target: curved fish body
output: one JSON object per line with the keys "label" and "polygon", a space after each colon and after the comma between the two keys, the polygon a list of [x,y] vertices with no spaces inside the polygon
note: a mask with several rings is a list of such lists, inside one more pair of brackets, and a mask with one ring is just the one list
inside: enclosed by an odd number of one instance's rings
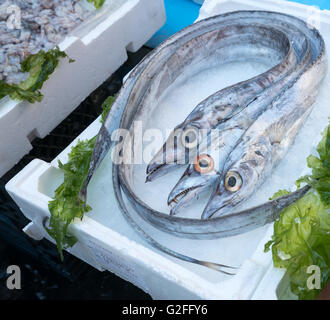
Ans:
{"label": "curved fish body", "polygon": [[[156,101],[160,95],[181,73],[195,68],[197,64],[206,59],[215,62],[214,57],[223,56],[227,49],[228,43],[219,47],[219,42],[214,41],[226,26],[235,24],[244,25],[265,26],[279,30],[285,34],[291,30],[300,30],[291,40],[296,40],[291,44],[298,61],[291,71],[296,73],[296,78],[280,88],[275,87],[285,76],[269,84],[268,88],[274,88],[278,96],[273,101],[286,102],[280,98],[292,95],[292,101],[306,90],[306,103],[312,103],[308,98],[310,91],[305,86],[306,79],[310,79],[310,83],[324,73],[326,66],[326,58],[324,42],[317,30],[311,29],[301,20],[288,15],[263,11],[237,11],[203,20],[182,30],[163,43],[137,66],[128,78],[116,99],[98,135],[92,157],[90,169],[85,183],[80,194],[81,200],[86,200],[87,186],[96,169],[108,151],[114,144],[113,133],[118,127],[131,130],[135,118],[150,114],[154,106],[150,101]],[[200,239],[212,239],[240,234],[256,228],[275,220],[284,208],[297,200],[308,191],[308,186],[289,195],[267,202],[257,207],[239,212],[235,212],[206,220],[182,218],[155,211],[140,199],[133,190],[132,172],[135,165],[113,163],[113,187],[120,208],[125,218],[140,235],[156,248],[180,259],[223,271],[224,266],[218,263],[207,262],[188,257],[165,247],[153,239],[139,227],[131,216],[123,199],[123,193],[140,216],[157,228],[181,237]],[[250,109],[258,99],[246,105],[238,112],[228,116],[230,121],[244,110]],[[261,50],[261,46],[256,43],[255,50],[255,57],[262,56],[268,51]],[[296,72],[304,57],[311,57],[301,72]],[[245,51],[236,51],[233,45],[233,54],[238,59],[243,60]],[[263,58],[273,57],[275,51],[271,48]],[[240,36],[235,41],[231,40],[239,49]],[[285,58],[286,54],[282,54],[280,60]],[[220,50],[209,50],[216,47]]]}
{"label": "curved fish body", "polygon": [[[265,112],[270,112],[274,104],[279,104],[277,100],[281,100],[283,93],[290,91],[289,88],[293,86],[296,80],[310,64],[312,56],[309,46],[305,46],[306,51],[301,52],[301,56],[298,56],[295,69],[279,80],[270,87],[266,88],[255,97],[248,107],[243,109],[228,121],[222,123],[211,133],[209,139],[210,145],[205,138],[199,148],[194,160],[187,168],[183,175],[170,193],[168,199],[168,205],[171,206],[171,215],[175,214],[182,208],[191,203],[191,200],[213,184],[220,178],[228,156],[235,147],[238,142],[253,123],[263,121],[261,117]],[[201,169],[200,164],[203,159],[209,162],[210,166],[203,170]],[[313,103],[305,104],[304,106],[310,107]],[[312,87],[307,90],[312,94]],[[322,81],[323,77],[321,73],[320,78]]]}
{"label": "curved fish body", "polygon": [[[286,92],[286,88],[290,88],[303,72],[308,69],[313,60],[319,53],[316,45],[308,43],[308,45],[300,46],[304,50],[297,50],[297,62],[295,70],[290,72],[271,87],[267,88],[257,95],[247,108],[243,109],[228,121],[220,124],[217,128],[220,132],[216,139],[211,138],[212,143],[210,148],[199,148],[194,160],[190,162],[185,172],[170,193],[168,199],[168,205],[171,206],[171,215],[175,215],[186,206],[191,204],[193,199],[196,199],[206,189],[217,184],[217,180],[222,176],[222,171],[228,156],[247,129],[265,110],[270,108],[272,104],[282,97],[282,94]],[[307,88],[303,95],[315,96],[322,81],[325,75],[326,63],[320,70],[319,78]],[[199,163],[202,157],[207,159],[212,166],[209,170],[201,170]],[[215,210],[217,205],[222,205],[214,198],[213,205],[205,210],[202,216],[204,218],[208,218],[210,214],[209,210]],[[288,32],[288,36],[294,47],[300,47],[295,44],[297,33],[295,30],[293,33]],[[302,101],[303,106],[310,106],[314,103],[310,98],[310,101]],[[294,102],[296,107],[299,106],[298,100],[301,93],[298,91]],[[302,39],[306,36],[306,27],[300,31],[303,34]],[[219,188],[215,192],[220,193]]]}
{"label": "curved fish body", "polygon": [[[302,63],[308,53],[308,42],[298,28],[290,29],[291,36],[300,39],[302,43],[296,43],[296,52],[292,47],[290,39],[283,31],[283,26],[277,29],[264,26],[239,23],[235,21],[232,25],[228,24],[218,31],[216,39],[218,43],[217,47],[223,51],[221,55],[221,63],[223,64],[241,60],[241,56],[234,54],[234,46],[237,52],[244,53],[244,59],[263,62],[265,58],[262,54],[257,56],[255,51],[258,46],[262,50],[271,50],[267,55],[268,63],[273,60],[274,66],[265,72],[251,79],[233,85],[223,89],[210,96],[198,104],[183,122],[176,126],[161,149],[155,155],[147,167],[147,181],[151,181],[157,177],[164,175],[171,169],[188,163],[196,155],[198,146],[206,137],[211,129],[215,128],[231,119],[237,114],[246,109],[255,102],[259,94],[295,70],[298,64]],[[262,112],[262,106],[258,109],[254,109],[256,114]],[[229,42],[231,46],[223,46]],[[189,135],[193,135],[188,141]]]}
{"label": "curved fish body", "polygon": [[305,91],[296,96],[293,91],[287,92],[256,120],[245,133],[227,158],[217,186],[202,214],[202,219],[208,219],[215,215],[219,217],[229,213],[237,206],[251,196],[261,185],[285,155],[292,144],[299,130],[310,113],[318,91],[317,89],[325,74],[325,69],[320,69],[319,78],[315,79],[305,79]]}

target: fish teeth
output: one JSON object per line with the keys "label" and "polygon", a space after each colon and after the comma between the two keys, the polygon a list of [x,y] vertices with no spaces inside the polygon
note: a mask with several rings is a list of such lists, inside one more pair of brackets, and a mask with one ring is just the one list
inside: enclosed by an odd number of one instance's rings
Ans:
{"label": "fish teeth", "polygon": [[192,187],[188,188],[177,194],[170,203],[167,204],[172,207],[174,201],[177,205],[180,200],[179,198],[182,196],[186,195],[187,193],[196,188],[197,187]]}

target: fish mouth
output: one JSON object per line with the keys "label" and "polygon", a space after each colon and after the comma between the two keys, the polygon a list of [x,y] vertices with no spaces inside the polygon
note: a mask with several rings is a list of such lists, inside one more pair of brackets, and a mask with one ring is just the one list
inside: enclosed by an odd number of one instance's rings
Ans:
{"label": "fish mouth", "polygon": [[152,163],[147,166],[146,173],[147,175],[145,183],[146,182],[150,182],[161,176],[165,175],[170,169],[171,168],[178,165],[174,163],[169,164],[165,163],[162,164]]}
{"label": "fish mouth", "polygon": [[[168,206],[171,207],[171,215],[175,215],[179,209],[189,204],[194,198],[198,198],[201,193],[206,190],[211,186],[218,175],[211,176],[207,175],[202,175],[198,172],[196,176],[196,171],[190,172],[189,167],[187,169],[179,181],[169,194],[168,199]],[[197,180],[191,182],[187,179],[193,179],[197,177]]]}
{"label": "fish mouth", "polygon": [[146,181],[144,182],[149,182],[153,180],[157,175],[158,171],[163,167],[166,165],[164,164],[160,164],[152,163],[147,166],[146,173],[147,174]]}
{"label": "fish mouth", "polygon": [[221,194],[222,193],[218,194],[214,197],[211,196],[211,197],[203,212],[200,219],[204,220],[212,218],[216,213],[217,217],[223,216],[227,214],[232,211],[233,206],[231,202],[227,201],[221,201],[220,203],[219,199],[221,199]]}
{"label": "fish mouth", "polygon": [[219,213],[223,210],[222,209],[226,207],[226,205],[223,205],[223,206],[216,208],[208,207],[207,206],[204,210],[201,216],[202,221],[203,220],[210,219],[215,215],[213,214]]}
{"label": "fish mouth", "polygon": [[168,206],[172,206],[174,201],[175,204],[177,204],[185,197],[187,193],[201,186],[193,186],[195,187],[191,187],[184,190],[173,197],[171,197],[169,196],[168,202]]}
{"label": "fish mouth", "polygon": [[180,192],[173,195],[172,193],[169,195],[168,200],[168,205],[171,209],[170,211],[170,215],[175,215],[179,209],[179,208],[183,206],[185,202],[183,201],[182,200],[192,191],[200,188],[203,185],[200,185],[196,186],[190,187]]}

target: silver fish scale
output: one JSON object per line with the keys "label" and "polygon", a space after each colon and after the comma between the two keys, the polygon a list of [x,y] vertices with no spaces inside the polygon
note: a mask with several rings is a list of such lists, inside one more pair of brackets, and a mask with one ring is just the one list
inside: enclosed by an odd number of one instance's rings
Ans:
{"label": "silver fish scale", "polygon": [[[307,40],[306,35],[295,26],[288,26],[283,23],[275,23],[270,29],[257,21],[250,26],[241,22],[233,22],[235,25],[228,25],[224,28],[227,32],[218,31],[221,37],[221,41],[215,42],[221,44],[225,42],[224,35],[229,35],[229,40],[235,39],[240,45],[245,42],[252,48],[257,48],[262,43],[262,49],[259,54],[252,50],[251,57],[244,57],[245,59],[256,57],[260,58],[261,54],[267,47],[274,46],[286,54],[286,59],[282,58],[279,64],[275,65],[272,69],[247,81],[242,82],[221,90],[207,98],[195,107],[183,123],[180,124],[174,129],[201,128],[209,130],[219,127],[222,131],[227,129],[228,120],[233,118],[237,113],[240,120],[230,121],[235,123],[234,127],[239,125],[246,128],[264,111],[267,106],[267,102],[258,100],[258,94],[262,92],[265,97],[269,93],[273,96],[273,84],[282,79],[282,81],[278,86],[282,87],[294,79],[304,66],[305,67],[312,52],[308,50],[309,43]],[[175,157],[182,163],[182,160],[185,156],[185,149],[182,145],[177,147],[172,152],[168,152],[164,155],[163,146],[147,166],[148,181],[174,167],[171,163],[177,164]],[[232,50],[234,43],[230,40],[226,47],[230,47],[230,53],[228,53],[228,62],[241,60],[241,53],[238,49],[238,57],[234,56]],[[245,33],[250,29],[252,30],[246,34],[250,37],[244,39]],[[171,134],[165,146],[168,146],[172,136]],[[165,165],[159,166],[159,165],[165,157]],[[195,150],[189,150],[193,157]],[[295,74],[288,74],[295,69]],[[297,38],[298,41],[289,41]],[[241,116],[242,110],[244,118]]]}
{"label": "silver fish scale", "polygon": [[[198,44],[198,38],[210,31],[225,29],[236,24],[256,25],[279,30],[287,36],[297,58],[296,63],[286,65],[278,80],[265,86],[264,90],[257,95],[257,99],[242,112],[237,112],[237,117],[244,117],[244,113],[251,113],[250,109],[254,106],[256,113],[255,121],[258,117],[271,112],[268,110],[282,109],[283,104],[289,102],[291,106],[288,110],[288,115],[293,115],[302,121],[315,100],[319,87],[327,69],[327,65],[324,40],[316,29],[311,29],[301,20],[292,16],[274,12],[260,11],[238,11],[205,19],[182,30],[163,43],[141,62],[128,77],[102,126],[96,141],[89,172],[84,186],[81,191],[80,196],[82,200],[86,200],[87,187],[91,177],[113,144],[111,133],[119,127],[129,129],[136,116],[143,114],[143,99],[157,77],[164,70],[163,76],[171,75],[163,66],[190,41],[195,39]],[[128,172],[131,166],[113,164],[113,185],[120,209],[127,220],[138,233],[154,247],[170,255],[186,261],[202,265],[223,272],[228,272],[227,267],[220,264],[198,260],[168,249],[153,239],[135,223],[129,212],[123,199],[122,192],[140,216],[154,226],[164,231],[180,237],[199,239],[211,239],[231,236],[243,233],[264,225],[275,220],[283,209],[300,198],[309,190],[307,186],[288,195],[252,208],[239,212],[235,212],[219,217],[205,220],[182,218],[155,211],[135,195],[130,185]],[[203,46],[196,46],[196,50],[188,51],[192,58],[183,60],[190,62],[196,57],[205,56],[211,59],[210,52],[203,50]],[[180,59],[176,59],[173,67],[184,71],[184,66],[180,65]],[[259,48],[258,43],[250,43],[251,50]],[[231,61],[230,51],[224,51],[228,56],[227,61]],[[266,100],[262,109],[256,106]],[[164,82],[169,83],[175,79],[171,78]],[[285,146],[279,158],[285,153]],[[235,121],[235,116],[227,121]],[[300,129],[298,125],[294,134]],[[298,112],[302,103],[302,111]],[[215,40],[221,42],[221,37]],[[167,63],[167,69],[171,67]]]}

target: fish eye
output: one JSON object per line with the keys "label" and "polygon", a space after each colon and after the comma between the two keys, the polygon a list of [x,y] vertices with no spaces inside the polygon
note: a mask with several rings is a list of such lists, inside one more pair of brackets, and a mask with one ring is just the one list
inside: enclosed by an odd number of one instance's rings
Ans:
{"label": "fish eye", "polygon": [[241,187],[243,182],[242,178],[239,173],[238,173],[234,171],[229,171],[226,176],[225,179],[225,186],[226,190],[231,191],[229,192],[234,192],[238,191]]}
{"label": "fish eye", "polygon": [[214,168],[214,161],[212,157],[206,154],[202,154],[197,157],[194,165],[195,169],[202,174],[211,172]]}

